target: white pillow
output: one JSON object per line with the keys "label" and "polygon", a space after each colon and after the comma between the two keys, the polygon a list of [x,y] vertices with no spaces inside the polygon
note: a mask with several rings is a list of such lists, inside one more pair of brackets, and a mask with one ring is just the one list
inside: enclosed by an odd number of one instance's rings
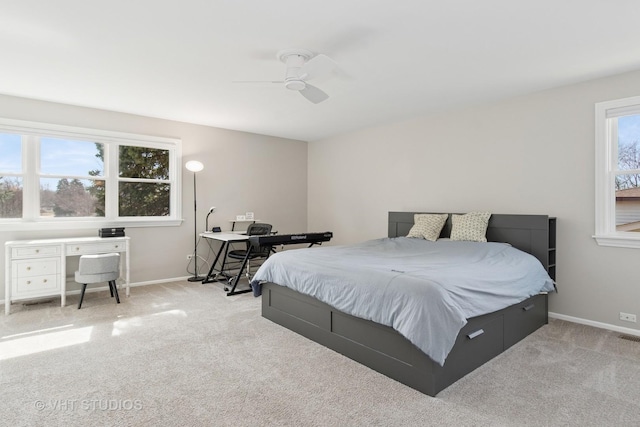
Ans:
{"label": "white pillow", "polygon": [[444,225],[448,217],[448,214],[414,214],[414,224],[406,237],[421,238],[432,241],[436,241],[437,240]]}
{"label": "white pillow", "polygon": [[488,223],[491,213],[487,212],[471,212],[463,215],[452,214],[452,228],[450,236],[451,240],[468,241],[487,242],[486,233]]}

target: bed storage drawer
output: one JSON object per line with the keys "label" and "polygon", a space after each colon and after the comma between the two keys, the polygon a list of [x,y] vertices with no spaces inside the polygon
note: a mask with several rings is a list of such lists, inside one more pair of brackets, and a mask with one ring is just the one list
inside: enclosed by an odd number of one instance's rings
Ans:
{"label": "bed storage drawer", "polygon": [[278,292],[272,292],[271,289],[265,289],[267,293],[263,293],[263,305],[267,305],[270,308],[276,310],[284,315],[293,317],[325,330],[330,331],[331,319],[331,315],[321,308],[307,301],[301,294],[297,294],[285,288],[280,289],[276,288]]}
{"label": "bed storage drawer", "polygon": [[407,364],[412,365],[420,364],[419,356],[421,352],[403,336],[390,327],[370,322],[332,309],[331,326],[331,332],[348,340],[356,342],[365,347]]}
{"label": "bed storage drawer", "polygon": [[507,349],[548,322],[547,311],[547,294],[536,295],[508,309],[504,313],[504,348]]}
{"label": "bed storage drawer", "polygon": [[450,381],[455,377],[460,378],[495,357],[503,351],[503,315],[493,315],[482,316],[471,319],[467,325],[460,331],[453,349],[448,355],[444,365],[446,374],[444,380],[449,384],[456,380]]}

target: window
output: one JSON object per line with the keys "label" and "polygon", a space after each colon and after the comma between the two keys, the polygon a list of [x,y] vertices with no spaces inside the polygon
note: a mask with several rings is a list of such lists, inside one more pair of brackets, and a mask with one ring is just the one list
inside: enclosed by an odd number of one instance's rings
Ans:
{"label": "window", "polygon": [[173,139],[0,119],[0,229],[35,229],[47,227],[68,228],[71,220],[74,228],[83,227],[95,228],[103,224],[124,226],[179,225],[181,220],[179,169],[181,162],[181,141]]}
{"label": "window", "polygon": [[170,214],[170,193],[171,187],[169,177],[169,162],[170,154],[168,150],[133,146],[119,146],[119,216],[165,216]]}
{"label": "window", "polygon": [[22,206],[23,194],[22,162],[22,157],[21,136],[14,134],[0,134],[0,218],[21,218],[23,210]]}
{"label": "window", "polygon": [[599,245],[640,248],[640,96],[596,104],[596,227],[595,238]]}
{"label": "window", "polygon": [[39,217],[105,217],[105,195],[104,188],[105,184],[103,155],[104,151],[104,144],[87,141],[79,141],[56,138],[42,137],[31,142],[37,147],[39,142],[40,166],[38,175],[39,187]]}

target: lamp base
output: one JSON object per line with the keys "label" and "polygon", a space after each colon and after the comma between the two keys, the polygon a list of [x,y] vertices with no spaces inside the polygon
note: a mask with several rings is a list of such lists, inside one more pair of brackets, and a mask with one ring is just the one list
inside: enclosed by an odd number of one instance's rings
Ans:
{"label": "lamp base", "polygon": [[190,282],[202,282],[205,278],[206,277],[198,276],[193,276],[186,279]]}

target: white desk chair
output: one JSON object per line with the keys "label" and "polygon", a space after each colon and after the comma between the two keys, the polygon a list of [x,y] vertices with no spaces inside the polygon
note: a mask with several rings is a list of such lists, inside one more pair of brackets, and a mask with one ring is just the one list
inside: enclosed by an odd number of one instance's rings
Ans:
{"label": "white desk chair", "polygon": [[79,263],[79,270],[75,272],[75,278],[76,282],[83,284],[80,300],[77,308],[80,309],[82,304],[87,284],[108,282],[111,295],[111,297],[115,297],[118,304],[120,303],[116,284],[115,280],[119,277],[120,273],[119,262],[121,256],[117,253],[107,253],[109,254],[86,255],[81,255]]}

